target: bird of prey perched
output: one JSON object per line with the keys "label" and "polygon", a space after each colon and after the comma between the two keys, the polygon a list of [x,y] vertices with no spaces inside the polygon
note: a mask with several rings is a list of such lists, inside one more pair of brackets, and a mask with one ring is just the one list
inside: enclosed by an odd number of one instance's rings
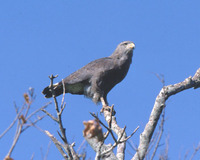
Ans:
{"label": "bird of prey perched", "polygon": [[[63,94],[63,81],[65,85],[65,93],[69,93],[73,94],[84,95],[90,98],[96,103],[101,101],[103,106],[107,106],[108,104],[107,99],[107,95],[110,90],[117,84],[123,80],[127,73],[129,69],[131,62],[132,62],[133,50],[135,48],[135,44],[133,42],[129,41],[125,41],[120,43],[112,54],[108,57],[103,58],[95,60],[89,63],[75,72],[71,74],[60,82],[53,85],[55,96],[59,96],[59,95]],[[44,94],[46,98],[48,98],[52,97],[52,95],[51,86],[47,86],[43,91],[42,93]]]}

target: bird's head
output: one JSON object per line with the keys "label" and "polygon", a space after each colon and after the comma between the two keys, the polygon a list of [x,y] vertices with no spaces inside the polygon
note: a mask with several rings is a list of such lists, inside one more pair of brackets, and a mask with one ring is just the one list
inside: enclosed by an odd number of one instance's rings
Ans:
{"label": "bird's head", "polygon": [[133,42],[129,41],[124,41],[120,43],[115,50],[111,56],[112,57],[120,58],[124,56],[132,57],[133,51],[134,47],[135,49],[135,44]]}

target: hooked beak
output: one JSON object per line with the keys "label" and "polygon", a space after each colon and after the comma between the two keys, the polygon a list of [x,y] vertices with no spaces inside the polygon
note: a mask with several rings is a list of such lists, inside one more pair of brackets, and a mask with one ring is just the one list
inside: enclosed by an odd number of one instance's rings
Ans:
{"label": "hooked beak", "polygon": [[135,44],[134,43],[130,43],[129,46],[129,48],[134,49],[135,48]]}

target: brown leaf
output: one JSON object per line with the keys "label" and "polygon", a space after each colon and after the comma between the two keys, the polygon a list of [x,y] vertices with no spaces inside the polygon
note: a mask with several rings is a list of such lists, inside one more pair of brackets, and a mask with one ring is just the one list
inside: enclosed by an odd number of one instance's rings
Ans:
{"label": "brown leaf", "polygon": [[97,119],[95,120],[89,120],[88,122],[84,121],[83,123],[85,127],[84,132],[83,130],[84,137],[92,138],[93,137],[97,136],[97,137],[99,141],[103,141],[104,137],[103,139],[103,134],[102,129]]}
{"label": "brown leaf", "polygon": [[26,122],[27,122],[23,114],[22,116],[21,114],[20,118],[22,121],[24,125]]}
{"label": "brown leaf", "polygon": [[26,102],[26,103],[30,103],[28,94],[27,93],[23,93],[25,94],[23,95]]}
{"label": "brown leaf", "polygon": [[3,159],[6,160],[15,160],[9,156],[7,156]]}

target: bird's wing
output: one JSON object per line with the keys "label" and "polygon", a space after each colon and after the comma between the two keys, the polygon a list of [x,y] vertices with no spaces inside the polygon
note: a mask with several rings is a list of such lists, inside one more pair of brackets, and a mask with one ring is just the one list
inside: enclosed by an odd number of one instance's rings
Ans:
{"label": "bird's wing", "polygon": [[92,76],[101,72],[101,73],[106,71],[108,70],[112,70],[114,68],[115,64],[113,59],[109,57],[105,57],[105,58],[98,59],[89,63],[85,66],[76,71],[64,79],[64,83],[71,84],[80,83],[91,79]]}

